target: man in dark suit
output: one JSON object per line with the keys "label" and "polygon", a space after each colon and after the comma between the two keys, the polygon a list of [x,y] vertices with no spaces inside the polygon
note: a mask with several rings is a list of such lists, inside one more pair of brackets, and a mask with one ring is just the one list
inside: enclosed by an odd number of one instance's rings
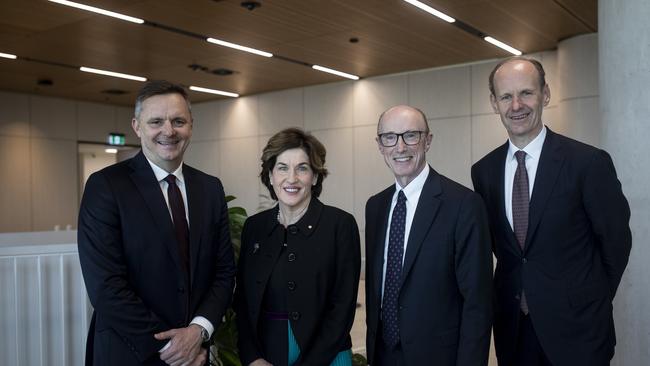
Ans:
{"label": "man in dark suit", "polygon": [[106,168],[91,175],[86,185],[80,209],[78,238],[79,256],[86,286],[94,311],[87,347],[87,364],[102,365],[199,365],[206,363],[207,353],[201,345],[207,343],[230,303],[234,284],[235,267],[228,225],[227,209],[222,185],[218,179],[183,164],[183,154],[189,143],[193,124],[187,93],[182,87],[163,81],[154,81],[146,84],[138,94],[132,126],[141,141],[142,151],[133,158]]}
{"label": "man in dark suit", "polygon": [[430,146],[432,138],[425,116],[420,110],[407,106],[396,106],[383,113],[379,119],[377,141],[379,150],[395,177],[395,184],[369,199],[366,206],[366,259],[367,349],[370,365],[407,365],[474,366],[487,365],[489,348],[492,308],[492,259],[487,218],[483,202],[477,194],[439,174],[427,165],[425,155]]}
{"label": "man in dark suit", "polygon": [[614,353],[615,339],[612,311],[612,301],[627,263],[631,247],[630,212],[610,156],[604,151],[557,134],[542,124],[542,111],[551,98],[542,65],[537,61],[520,57],[505,60],[497,65],[490,76],[491,105],[507,130],[509,141],[487,155],[472,167],[472,177],[475,189],[483,198],[488,209],[497,264],[495,276],[496,299],[494,332],[497,355],[500,365],[532,366],[539,365],[568,366],[584,365],[597,366],[608,365]]}

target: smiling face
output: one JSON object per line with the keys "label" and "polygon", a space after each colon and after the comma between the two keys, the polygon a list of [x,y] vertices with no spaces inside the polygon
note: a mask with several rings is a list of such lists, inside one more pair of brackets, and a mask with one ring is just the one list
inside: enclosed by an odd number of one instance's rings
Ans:
{"label": "smiling face", "polygon": [[277,156],[275,164],[269,176],[274,192],[277,197],[279,202],[287,209],[294,212],[298,212],[308,205],[311,197],[311,187],[317,183],[317,177],[311,168],[308,156],[302,148],[295,148],[286,150]]}
{"label": "smiling face", "polygon": [[404,187],[410,183],[426,166],[426,153],[430,148],[432,137],[425,122],[421,113],[411,107],[405,106],[398,106],[390,109],[384,113],[380,120],[378,127],[378,135],[385,133],[394,133],[401,134],[407,131],[426,131],[420,134],[420,138],[418,143],[414,145],[406,145],[402,137],[399,137],[395,146],[389,147],[383,146],[378,136],[376,139],[379,150],[383,156],[386,163],[393,173],[400,185]]}
{"label": "smiling face", "polygon": [[550,91],[547,85],[541,86],[538,72],[531,63],[523,60],[516,60],[504,64],[494,74],[494,94],[490,96],[491,103],[495,113],[499,114],[502,122],[507,131],[511,141],[519,148],[525,147],[539,134],[543,127],[542,118],[542,110],[550,102]]}
{"label": "smiling face", "polygon": [[152,96],[143,101],[140,115],[132,120],[132,126],[135,132],[140,139],[143,152],[148,159],[161,168],[170,173],[177,169],[182,161],[184,152],[189,144],[192,133],[192,119],[186,100],[179,94],[173,93]]}

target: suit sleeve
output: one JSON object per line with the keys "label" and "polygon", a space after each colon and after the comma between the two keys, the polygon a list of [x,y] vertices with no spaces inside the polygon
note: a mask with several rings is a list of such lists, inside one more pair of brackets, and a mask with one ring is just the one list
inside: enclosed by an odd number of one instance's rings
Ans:
{"label": "suit sleeve", "polygon": [[613,163],[609,155],[605,151],[599,150],[592,159],[588,168],[586,178],[583,183],[583,202],[599,247],[604,267],[608,277],[611,298],[614,297],[627,264],[632,244],[631,232],[629,227],[630,209],[627,201],[622,192],[621,184],[617,178]]}
{"label": "suit sleeve", "polygon": [[336,276],[335,284],[326,300],[328,303],[327,310],[323,315],[320,322],[320,327],[313,339],[316,340],[310,348],[301,352],[301,356],[295,366],[310,366],[327,365],[331,363],[341,349],[342,344],[346,341],[353,324],[356,308],[361,261],[359,232],[355,219],[350,214],[345,214],[341,219],[336,233],[337,261],[335,276]]}
{"label": "suit sleeve", "polygon": [[248,271],[254,271],[254,269],[248,267],[248,257],[252,251],[251,247],[253,240],[250,235],[251,225],[248,219],[243,226],[240,255],[238,266],[237,283],[236,287],[234,307],[236,314],[236,320],[238,332],[238,341],[239,355],[242,365],[246,366],[255,360],[262,357],[262,353],[257,342],[258,338],[253,329],[248,311],[249,307],[248,304],[246,282],[243,275]]}
{"label": "suit sleeve", "polygon": [[487,217],[484,205],[480,197],[475,192],[466,196],[462,202],[455,232],[455,241],[456,245],[455,258],[456,278],[458,287],[463,299],[463,303],[456,365],[461,366],[468,366],[487,365],[490,345],[492,318],[492,279],[493,275],[492,258]]}
{"label": "suit sleeve", "polygon": [[171,328],[161,321],[159,317],[148,309],[129,284],[125,255],[123,250],[122,233],[118,207],[111,187],[105,175],[100,172],[91,175],[87,182],[80,209],[78,228],[78,248],[81,267],[88,295],[95,310],[102,318],[102,323],[108,324],[133,350],[140,361],[145,360],[158,352],[167,342],[155,340],[154,334]]}
{"label": "suit sleeve", "polygon": [[228,210],[222,185],[219,183],[216,191],[219,196],[215,199],[217,214],[214,216],[218,219],[212,224],[217,234],[212,245],[217,248],[214,266],[214,277],[211,279],[212,283],[210,290],[206,293],[200,303],[194,316],[202,316],[208,319],[213,325],[216,330],[232,300],[236,270],[234,259],[234,253],[230,234],[228,214]]}

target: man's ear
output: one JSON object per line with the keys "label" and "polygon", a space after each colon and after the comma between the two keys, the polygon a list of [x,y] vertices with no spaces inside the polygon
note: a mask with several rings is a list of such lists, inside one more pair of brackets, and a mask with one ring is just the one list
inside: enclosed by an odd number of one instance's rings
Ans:
{"label": "man's ear", "polygon": [[497,105],[497,101],[495,95],[491,93],[490,96],[490,103],[492,107],[493,111],[495,114],[499,114],[498,106]]}
{"label": "man's ear", "polygon": [[132,128],[138,137],[142,137],[140,135],[140,125],[138,120],[134,117],[133,119],[132,117],[132,124],[131,122]]}
{"label": "man's ear", "polygon": [[550,89],[548,85],[549,84],[545,84],[543,88],[544,101],[543,106],[544,104],[544,107],[548,106],[551,96]]}

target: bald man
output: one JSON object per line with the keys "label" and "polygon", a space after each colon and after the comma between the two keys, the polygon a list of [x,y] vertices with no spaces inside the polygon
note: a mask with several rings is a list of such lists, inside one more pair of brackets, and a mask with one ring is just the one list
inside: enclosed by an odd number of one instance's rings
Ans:
{"label": "bald man", "polygon": [[419,109],[407,106],[396,106],[384,112],[379,119],[376,139],[379,150],[396,180],[386,189],[369,199],[366,206],[366,260],[367,348],[370,365],[406,365],[473,366],[487,365],[490,340],[492,305],[492,258],[487,218],[482,200],[477,194],[439,174],[426,163],[426,156],[433,139],[425,116]]}

